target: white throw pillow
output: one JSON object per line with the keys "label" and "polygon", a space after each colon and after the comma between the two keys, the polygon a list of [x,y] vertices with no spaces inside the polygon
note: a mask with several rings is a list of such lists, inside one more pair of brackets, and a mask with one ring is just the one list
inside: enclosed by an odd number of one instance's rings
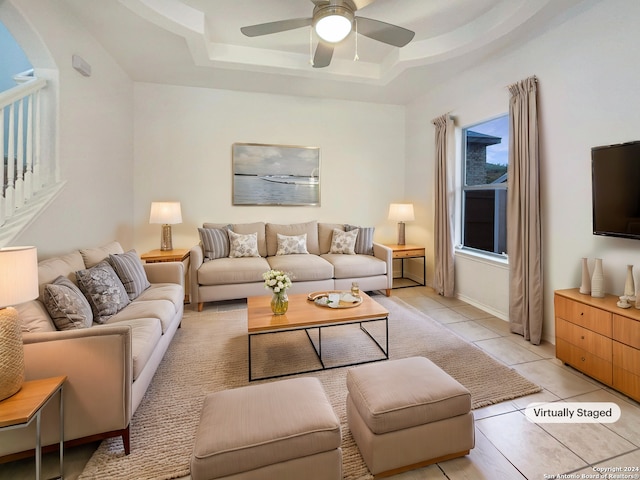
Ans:
{"label": "white throw pillow", "polygon": [[230,230],[228,232],[230,243],[230,251],[229,256],[230,258],[249,257],[260,257],[257,242],[257,232],[252,234],[238,234]]}
{"label": "white throw pillow", "polygon": [[355,254],[355,245],[358,233],[358,230],[354,230],[347,232],[337,229],[333,229],[333,234],[332,241],[329,253],[338,254]]}
{"label": "white throw pillow", "polygon": [[277,246],[278,244],[276,255],[304,254],[308,254],[306,245],[307,237],[306,233],[300,235],[288,236],[277,233]]}

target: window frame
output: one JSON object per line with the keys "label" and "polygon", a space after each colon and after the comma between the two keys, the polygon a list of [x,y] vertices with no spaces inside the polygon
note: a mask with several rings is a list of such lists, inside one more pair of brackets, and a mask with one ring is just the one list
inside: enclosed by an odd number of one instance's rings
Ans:
{"label": "window frame", "polygon": [[[491,251],[465,245],[465,230],[467,225],[465,220],[466,206],[466,192],[479,191],[505,191],[504,200],[505,204],[504,219],[506,225],[506,197],[508,188],[507,181],[501,183],[491,184],[467,185],[467,132],[480,125],[505,117],[510,117],[508,112],[476,122],[460,128],[459,146],[461,146],[460,164],[460,180],[459,197],[460,195],[459,226],[460,230],[458,250],[470,254],[504,262],[508,262],[508,254],[506,251],[500,252]],[[500,227],[494,226],[494,249],[495,247],[496,229]],[[504,250],[506,250],[506,237],[505,240]],[[508,153],[507,155],[507,169],[508,167]]]}

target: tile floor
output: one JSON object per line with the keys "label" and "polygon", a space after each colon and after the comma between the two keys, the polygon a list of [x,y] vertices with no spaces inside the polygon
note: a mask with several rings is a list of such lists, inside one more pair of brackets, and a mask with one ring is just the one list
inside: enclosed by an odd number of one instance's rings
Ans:
{"label": "tile floor", "polygon": [[[640,465],[640,404],[565,366],[555,358],[553,345],[546,343],[536,347],[509,332],[507,323],[459,300],[439,297],[429,287],[414,287],[394,290],[393,295],[402,298],[496,358],[515,369],[527,378],[543,387],[540,393],[475,410],[476,446],[468,456],[391,477],[397,480],[468,480],[493,479],[502,480],[566,478],[640,478],[640,471],[619,472],[630,476],[612,477],[598,476],[597,467],[637,469]],[[534,401],[597,402],[613,402],[620,406],[622,413],[619,421],[612,424],[533,424],[524,415],[525,406]],[[73,448],[66,452],[65,479],[76,479],[95,446]],[[33,460],[0,465],[0,480],[10,479],[15,480],[33,478]],[[46,479],[55,474],[58,458],[54,455],[45,459]],[[225,304],[212,308],[230,308]]]}

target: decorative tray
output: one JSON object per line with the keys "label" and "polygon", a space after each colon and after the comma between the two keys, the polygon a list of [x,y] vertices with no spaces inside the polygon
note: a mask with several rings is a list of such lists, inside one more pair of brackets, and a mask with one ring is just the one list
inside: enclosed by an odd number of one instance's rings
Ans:
{"label": "decorative tray", "polygon": [[335,291],[311,292],[306,299],[313,302],[318,306],[331,308],[351,308],[359,306],[362,302],[362,298],[353,296],[349,291]]}

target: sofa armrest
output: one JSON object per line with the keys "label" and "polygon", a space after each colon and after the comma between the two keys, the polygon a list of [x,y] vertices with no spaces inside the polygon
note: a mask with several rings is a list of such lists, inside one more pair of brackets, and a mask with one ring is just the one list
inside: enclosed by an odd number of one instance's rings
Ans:
{"label": "sofa armrest", "polygon": [[387,295],[388,295],[393,285],[393,250],[387,246],[374,242],[373,245],[374,256],[384,261],[387,265],[387,291],[388,289]]}
{"label": "sofa armrest", "polygon": [[148,279],[150,283],[172,283],[179,284],[184,286],[184,266],[182,262],[159,262],[155,263],[148,263],[143,265]]}
{"label": "sofa armrest", "polygon": [[[67,379],[64,388],[65,422],[65,439],[70,440],[128,428],[132,416],[131,407],[132,363],[131,329],[127,326],[96,326],[87,329],[53,332],[23,333],[26,380],[66,375]],[[11,431],[0,433],[0,456],[33,448],[33,436],[26,432]],[[42,416],[43,445],[56,443],[59,435],[57,406],[53,403],[46,406]]]}
{"label": "sofa armrest", "polygon": [[198,270],[204,262],[204,252],[202,246],[199,244],[191,248],[190,253],[190,300],[192,305],[197,306],[199,302],[199,293]]}

